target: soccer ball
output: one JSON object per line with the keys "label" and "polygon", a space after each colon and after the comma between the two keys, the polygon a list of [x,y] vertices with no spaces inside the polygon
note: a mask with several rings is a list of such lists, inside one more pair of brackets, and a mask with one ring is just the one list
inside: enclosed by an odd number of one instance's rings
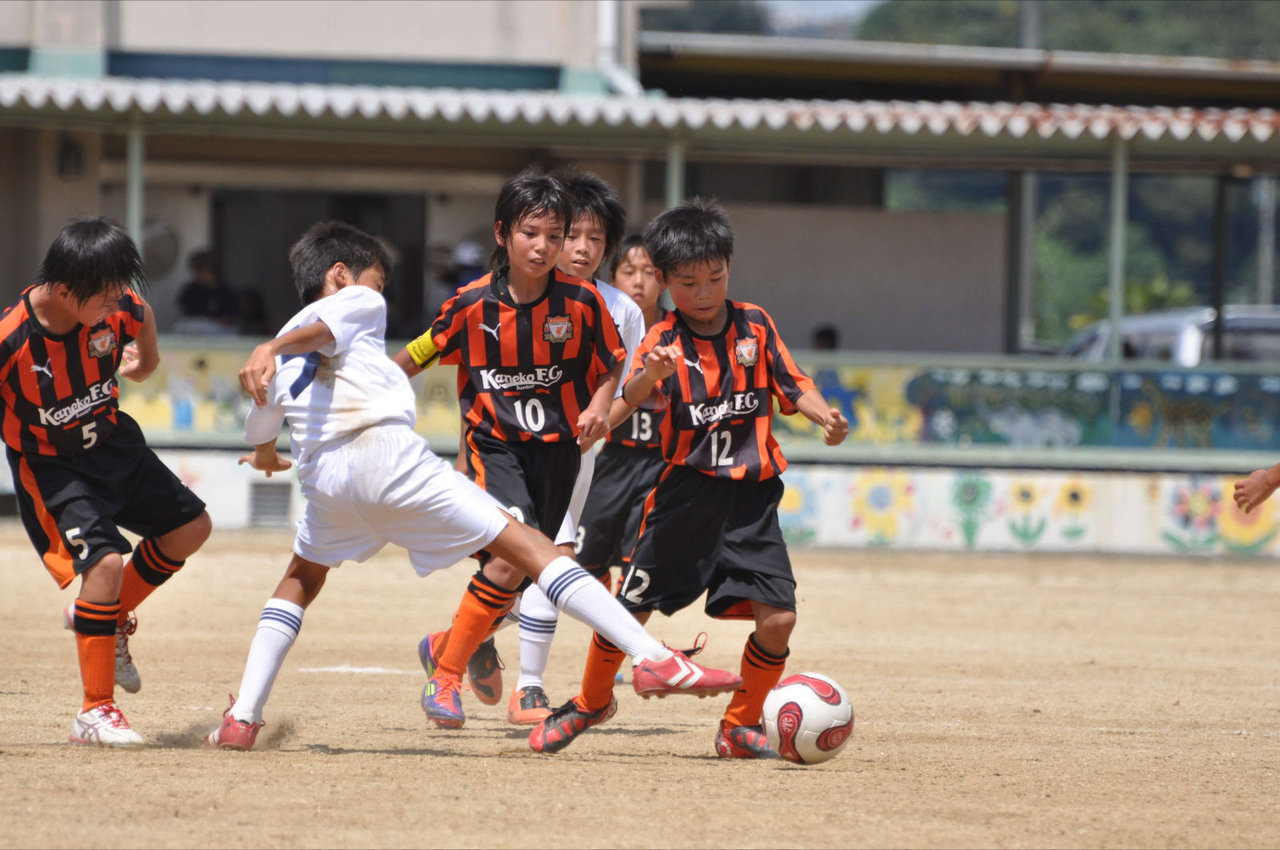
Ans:
{"label": "soccer ball", "polygon": [[815,764],[827,761],[838,754],[851,736],[854,723],[853,708],[844,690],[832,679],[821,674],[810,672],[787,676],[767,695],[763,708],[764,727],[769,742],[783,759],[800,764]]}

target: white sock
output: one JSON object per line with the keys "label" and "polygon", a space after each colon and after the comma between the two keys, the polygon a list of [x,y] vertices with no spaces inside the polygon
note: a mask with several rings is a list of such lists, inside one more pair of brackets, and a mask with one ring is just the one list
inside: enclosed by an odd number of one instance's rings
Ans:
{"label": "white sock", "polygon": [[669,658],[673,653],[648,633],[638,621],[594,578],[569,557],[560,555],[545,568],[537,582],[549,599],[559,608],[592,628],[630,656],[659,661]]}
{"label": "white sock", "polygon": [[284,600],[273,598],[268,600],[260,616],[257,632],[251,644],[237,699],[231,711],[232,716],[243,722],[256,723],[261,721],[262,711],[277,674],[301,627],[304,610],[300,605]]}
{"label": "white sock", "polygon": [[501,631],[519,623],[524,592],[517,596],[512,607],[506,614],[495,631]]}
{"label": "white sock", "polygon": [[559,610],[553,605],[539,586],[532,585],[523,592],[518,616],[519,630],[520,673],[517,683],[517,689],[533,686],[542,687],[543,678],[558,620]]}

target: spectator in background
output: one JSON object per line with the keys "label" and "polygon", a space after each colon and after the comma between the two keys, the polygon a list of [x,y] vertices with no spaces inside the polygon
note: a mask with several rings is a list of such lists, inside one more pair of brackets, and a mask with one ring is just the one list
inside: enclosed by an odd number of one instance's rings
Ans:
{"label": "spectator in background", "polygon": [[445,284],[454,290],[482,277],[488,270],[484,249],[479,243],[468,238],[457,243],[451,255],[449,267],[442,279]]}
{"label": "spectator in background", "polygon": [[815,350],[836,350],[838,347],[838,331],[833,325],[825,324],[817,327],[813,330],[812,337],[812,348]]}
{"label": "spectator in background", "polygon": [[193,277],[180,290],[178,302],[180,317],[175,327],[177,331],[186,333],[225,334],[235,333],[240,312],[240,299],[236,292],[222,280],[212,252],[203,249],[192,253],[187,263]]}

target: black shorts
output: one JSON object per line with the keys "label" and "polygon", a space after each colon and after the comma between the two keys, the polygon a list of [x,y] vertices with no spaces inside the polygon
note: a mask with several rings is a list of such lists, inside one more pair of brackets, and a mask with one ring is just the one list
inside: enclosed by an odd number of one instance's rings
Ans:
{"label": "black shorts", "polygon": [[795,611],[795,579],[776,513],[785,487],[777,476],[760,482],[716,478],[683,466],[669,465],[656,487],[633,554],[624,575],[619,600],[632,612],[656,610],[669,615],[688,606],[706,590],[705,612],[713,617],[750,618],[749,601]]}
{"label": "black shorts", "polygon": [[160,537],[196,519],[205,511],[205,505],[147,446],[138,424],[125,413],[117,411],[117,427],[93,449],[74,455],[38,456],[7,450],[20,516],[29,537],[54,579],[64,588],[83,571],[109,553],[127,554],[133,548],[119,531],[119,526],[144,538]]}
{"label": "black shorts", "polygon": [[636,448],[608,442],[597,457],[593,475],[578,529],[577,557],[581,564],[601,572],[616,564],[623,564],[623,558],[631,555],[638,535],[646,498],[656,484],[666,464],[660,450]]}
{"label": "black shorts", "polygon": [[539,441],[505,442],[472,430],[467,435],[467,452],[468,468],[474,481],[519,520],[535,527],[553,539],[559,531],[569,504],[581,457],[580,447],[572,440],[548,443]]}

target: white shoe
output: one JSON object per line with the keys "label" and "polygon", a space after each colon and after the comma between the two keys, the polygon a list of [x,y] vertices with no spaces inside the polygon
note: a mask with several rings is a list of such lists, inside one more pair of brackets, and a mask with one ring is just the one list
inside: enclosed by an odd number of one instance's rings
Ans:
{"label": "white shoe", "polygon": [[145,741],[137,733],[133,731],[117,705],[112,702],[79,713],[73,722],[68,740],[73,745],[121,748],[145,748]]}
{"label": "white shoe", "polygon": [[[128,693],[139,693],[141,686],[140,675],[132,660],[128,645],[129,637],[135,633],[137,628],[137,618],[131,615],[127,617],[124,625],[118,627],[116,631],[115,670],[115,683]],[[63,610],[63,627],[68,630],[74,630],[74,601]]]}

